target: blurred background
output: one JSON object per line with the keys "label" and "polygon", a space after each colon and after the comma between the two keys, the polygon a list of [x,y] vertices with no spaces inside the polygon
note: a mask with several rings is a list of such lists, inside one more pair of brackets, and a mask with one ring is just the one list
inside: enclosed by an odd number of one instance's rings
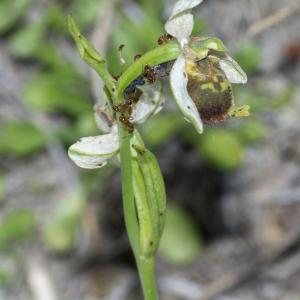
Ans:
{"label": "blurred background", "polygon": [[[67,148],[80,137],[100,134],[94,123],[93,104],[101,98],[101,83],[81,60],[66,28],[66,15],[71,13],[82,30],[91,38],[98,49],[107,56],[109,68],[114,75],[118,75],[133,61],[133,57],[156,46],[158,37],[164,33],[163,26],[175,1],[143,0],[1,0],[0,9],[0,300],[135,300],[142,299],[133,258],[128,243],[123,221],[119,170],[115,162],[99,170],[85,171],[75,167],[66,155]],[[206,127],[203,135],[199,136],[190,124],[186,123],[178,112],[166,84],[167,105],[162,112],[140,127],[148,147],[156,153],[165,178],[169,204],[166,226],[157,261],[157,271],[161,300],[228,299],[300,299],[300,78],[300,0],[207,0],[195,10],[195,35],[212,35],[221,38],[250,77],[247,86],[235,86],[235,100],[237,105],[250,104],[251,117],[229,120],[224,124]],[[125,45],[123,53],[126,59],[126,65],[120,66],[118,48],[121,43]]]}

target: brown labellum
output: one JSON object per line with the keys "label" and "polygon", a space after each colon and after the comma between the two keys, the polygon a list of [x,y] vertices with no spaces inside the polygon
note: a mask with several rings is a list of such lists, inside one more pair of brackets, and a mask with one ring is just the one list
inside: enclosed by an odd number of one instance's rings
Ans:
{"label": "brown labellum", "polygon": [[209,56],[202,60],[186,66],[189,81],[188,82],[187,89],[197,108],[200,114],[202,121],[207,124],[213,124],[221,122],[225,120],[229,117],[229,109],[234,105],[233,98],[232,88],[224,73],[220,68],[217,60]]}

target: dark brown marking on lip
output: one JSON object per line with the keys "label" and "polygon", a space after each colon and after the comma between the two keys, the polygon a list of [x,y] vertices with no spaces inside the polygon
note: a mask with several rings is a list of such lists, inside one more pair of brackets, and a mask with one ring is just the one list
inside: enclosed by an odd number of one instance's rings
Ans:
{"label": "dark brown marking on lip", "polygon": [[189,79],[187,87],[189,94],[195,103],[203,122],[207,124],[213,124],[225,121],[229,116],[229,111],[233,103],[233,97],[232,88],[225,75],[218,65],[218,64],[212,61],[208,57],[195,64],[189,73],[188,72]]}

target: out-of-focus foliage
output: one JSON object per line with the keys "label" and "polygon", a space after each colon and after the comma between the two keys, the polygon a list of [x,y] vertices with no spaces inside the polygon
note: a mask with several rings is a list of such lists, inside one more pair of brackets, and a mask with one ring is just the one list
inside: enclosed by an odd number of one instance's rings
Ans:
{"label": "out-of-focus foliage", "polygon": [[241,66],[242,68],[248,75],[258,70],[260,63],[261,63],[262,55],[260,47],[257,44],[253,43],[249,43],[245,44],[241,47],[238,50],[235,54],[235,58]]}
{"label": "out-of-focus foliage", "polygon": [[2,269],[0,269],[0,287],[3,286],[7,285],[11,278],[11,274],[8,274],[10,273],[6,270]]}
{"label": "out-of-focus foliage", "polygon": [[33,231],[35,224],[35,215],[31,211],[25,210],[19,210],[11,213],[5,217],[0,222],[0,251],[4,251],[9,249],[14,246],[19,244],[28,239],[31,235]]}
{"label": "out-of-focus foliage", "polygon": [[29,6],[32,1],[33,0],[2,0],[0,4],[0,35],[1,35],[12,29],[12,28],[19,20],[29,7]]}
{"label": "out-of-focus foliage", "polygon": [[21,29],[14,34],[11,40],[10,49],[11,47],[12,54],[19,58],[24,58],[22,59],[30,58],[34,58],[40,55],[40,52],[43,51],[44,46],[43,42],[43,38],[45,34],[47,25],[44,18],[39,21],[34,23],[33,23],[22,29]]}
{"label": "out-of-focus foliage", "polygon": [[240,138],[243,143],[250,144],[258,142],[262,140],[265,135],[265,128],[261,121],[257,120],[251,120],[243,122],[239,128],[238,134]]}
{"label": "out-of-focus foliage", "polygon": [[223,129],[207,129],[201,138],[199,146],[199,150],[201,155],[211,163],[220,169],[229,170],[237,168],[240,164],[242,160],[243,156],[243,147],[240,143],[237,137],[232,133]]}
{"label": "out-of-focus foliage", "polygon": [[18,156],[26,156],[35,152],[39,150],[44,147],[48,139],[45,133],[44,133],[33,124],[28,121],[12,121],[5,124],[0,135],[0,153],[10,154]]}
{"label": "out-of-focus foliage", "polygon": [[190,215],[185,212],[185,211],[178,207],[170,206],[167,210],[165,227],[162,238],[160,244],[159,250],[159,254],[167,261],[173,264],[188,264],[194,261],[200,253],[201,249],[201,241],[198,233]]}
{"label": "out-of-focus foliage", "polygon": [[69,197],[65,198],[61,205],[58,207],[57,211],[51,219],[45,230],[44,234],[45,242],[48,248],[56,252],[65,252],[70,250],[73,246],[77,231],[79,227],[81,218],[86,202],[86,195],[80,191],[74,191]]}
{"label": "out-of-focus foliage", "polygon": [[92,25],[96,19],[100,12],[102,12],[102,8],[101,4],[106,1],[100,0],[91,0],[87,1],[79,0],[74,0],[73,2],[72,0],[69,10],[71,11],[73,16],[76,21],[76,22],[81,29],[86,29]]}
{"label": "out-of-focus foliage", "polygon": [[154,117],[151,121],[144,125],[143,130],[146,142],[152,145],[152,147],[158,146],[162,144],[170,138],[179,132],[181,128],[183,128],[185,122],[180,115],[172,114],[159,114]]}
{"label": "out-of-focus foliage", "polygon": [[87,99],[84,97],[87,95],[86,84],[81,78],[69,69],[67,64],[64,69],[54,70],[53,72],[41,73],[37,74],[26,87],[24,92],[24,96],[27,104],[32,107],[47,112],[62,112],[75,116],[92,110],[92,105],[88,103]]}
{"label": "out-of-focus foliage", "polygon": [[1,171],[0,172],[0,202],[4,199],[5,195],[5,177]]}
{"label": "out-of-focus foliage", "polygon": [[163,34],[163,25],[161,19],[159,7],[162,7],[163,2],[155,0],[156,1],[142,1],[142,6],[136,6],[133,8],[134,14],[130,10],[123,12],[123,17],[116,18],[116,23],[115,30],[112,32],[111,41],[107,57],[110,71],[114,74],[119,74],[120,70],[119,53],[118,48],[121,44],[125,45],[123,53],[126,63],[122,68],[126,68],[133,60],[134,56],[154,47],[157,43],[158,37]]}

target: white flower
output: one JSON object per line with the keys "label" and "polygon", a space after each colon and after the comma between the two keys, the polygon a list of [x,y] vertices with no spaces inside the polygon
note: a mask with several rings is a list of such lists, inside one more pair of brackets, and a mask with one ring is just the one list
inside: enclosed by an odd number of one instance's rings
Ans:
{"label": "white flower", "polygon": [[134,109],[132,113],[132,122],[140,124],[144,122],[148,119],[153,115],[157,113],[162,109],[165,99],[162,92],[162,85],[160,81],[156,80],[153,84],[146,84],[138,88],[143,93],[136,104]]}
{"label": "white flower", "polygon": [[[98,104],[94,105],[95,120],[98,127],[104,134],[97,136],[84,137],[80,139],[74,144],[69,147],[68,152],[69,157],[73,160],[76,165],[82,168],[89,169],[93,169],[100,168],[106,165],[108,160],[119,152],[119,139],[117,126],[106,103],[103,107]],[[151,85],[146,84],[139,88],[143,93],[134,107],[132,113],[132,123],[142,123],[147,120],[147,119],[161,110],[164,100],[161,83],[158,81]]]}
{"label": "white flower", "polygon": [[113,130],[111,133],[103,134],[103,135],[87,137],[83,137],[69,148],[68,153],[69,157],[80,167],[88,169],[93,169],[102,167],[106,164],[108,159],[109,159],[117,153],[119,149],[119,144],[117,131]]}
{"label": "white flower", "polygon": [[[227,55],[227,50],[221,41],[216,38],[204,38],[190,37],[193,29],[194,21],[191,13],[191,9],[200,4],[203,0],[179,0],[174,7],[172,13],[165,26],[166,31],[177,39],[180,45],[181,53],[176,60],[170,73],[170,84],[175,99],[186,120],[191,122],[199,133],[203,133],[203,124],[199,112],[208,110],[202,100],[202,94],[205,89],[204,85],[208,86],[213,96],[210,96],[213,101],[208,101],[211,111],[217,111],[215,106],[220,104],[225,108],[226,116],[244,116],[248,114],[248,107],[234,108],[230,83],[245,83],[247,80],[247,76],[240,67],[231,57]],[[103,106],[95,105],[95,115],[96,123],[99,128],[104,134],[97,136],[82,138],[68,149],[68,156],[80,167],[90,169],[99,168],[105,165],[109,159],[119,152],[119,140],[117,127],[116,123],[108,106],[108,99]],[[161,83],[157,81],[153,84],[138,85],[138,88],[142,93],[137,102],[133,104],[130,122],[135,123],[141,123],[145,121],[150,117],[160,111],[164,102],[162,91]],[[214,68],[221,79],[214,82],[206,81],[201,79],[207,75],[204,71],[201,74],[201,69],[198,64],[201,60],[206,61],[203,68]],[[200,90],[194,90],[191,97],[188,87],[194,79],[198,80],[200,77]],[[225,92],[229,99],[229,106],[222,103]],[[215,91],[214,84],[219,85],[221,96],[218,94],[219,90]],[[214,115],[211,118],[212,121],[217,120]],[[200,102],[201,110],[197,104],[196,101]],[[194,99],[195,93],[198,99]],[[207,121],[206,117],[202,120]]]}
{"label": "white flower", "polygon": [[[167,33],[175,37],[178,41],[181,49],[181,53],[176,60],[172,68],[170,75],[170,83],[173,94],[179,108],[182,112],[186,120],[193,124],[198,133],[203,133],[203,125],[199,111],[195,103],[188,92],[189,75],[188,71],[194,67],[196,63],[204,59],[208,58],[212,60],[214,59],[218,61],[219,67],[224,73],[228,81],[232,83],[247,83],[247,76],[238,64],[231,57],[226,54],[226,49],[222,42],[216,38],[190,38],[194,24],[193,16],[191,13],[191,9],[202,3],[203,0],[179,0],[174,7],[171,15],[165,25],[165,29]],[[245,116],[248,113],[244,112]],[[247,110],[247,107],[243,109]],[[231,104],[233,105],[233,100]]]}

